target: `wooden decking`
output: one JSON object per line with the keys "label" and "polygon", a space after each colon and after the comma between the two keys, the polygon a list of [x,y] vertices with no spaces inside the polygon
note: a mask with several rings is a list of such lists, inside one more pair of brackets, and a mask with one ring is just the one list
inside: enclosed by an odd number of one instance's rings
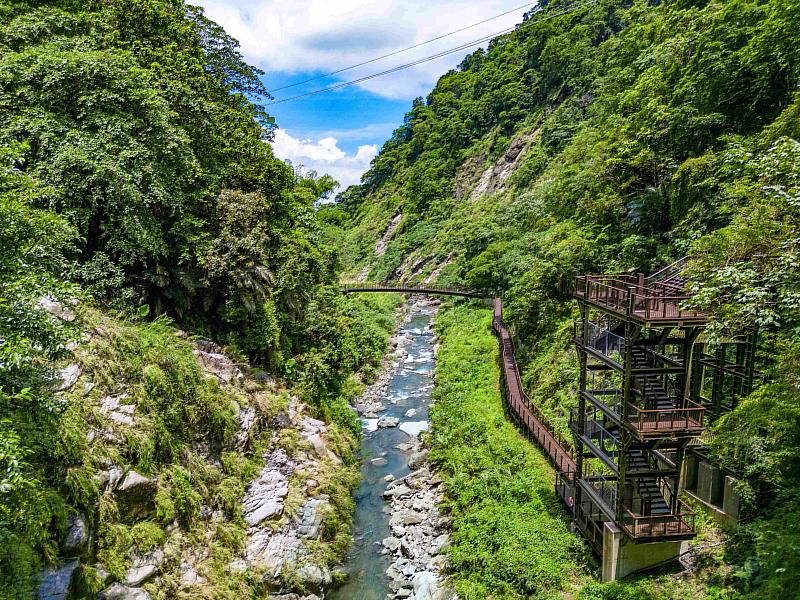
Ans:
{"label": "wooden decking", "polygon": [[500,339],[502,355],[503,378],[508,406],[515,420],[531,439],[535,440],[555,467],[571,479],[576,470],[576,465],[570,446],[563,440],[557,438],[547,420],[535,404],[531,402],[524,390],[516,362],[514,346],[510,333],[502,319],[502,302],[500,298],[494,298],[493,329]]}

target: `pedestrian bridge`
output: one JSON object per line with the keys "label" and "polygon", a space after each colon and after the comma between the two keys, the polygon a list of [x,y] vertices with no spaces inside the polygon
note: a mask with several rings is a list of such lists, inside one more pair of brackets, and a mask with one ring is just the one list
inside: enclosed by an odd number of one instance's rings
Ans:
{"label": "pedestrian bridge", "polygon": [[343,293],[382,292],[392,292],[429,295],[435,295],[456,296],[483,299],[489,299],[490,295],[479,291],[459,286],[445,286],[434,284],[422,284],[414,285],[395,282],[382,282],[378,283],[370,282],[345,281],[340,283]]}

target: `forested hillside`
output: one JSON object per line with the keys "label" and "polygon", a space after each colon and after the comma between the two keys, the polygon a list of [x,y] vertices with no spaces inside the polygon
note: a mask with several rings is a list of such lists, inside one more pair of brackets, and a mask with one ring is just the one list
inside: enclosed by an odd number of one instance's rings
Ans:
{"label": "forested hillside", "polygon": [[[274,585],[304,590],[305,582],[295,574],[304,556],[327,570],[347,547],[358,423],[347,407],[348,395],[357,392],[356,370],[367,378],[384,350],[392,305],[344,299],[335,287],[336,256],[324,243],[312,203],[336,184],[327,177],[301,177],[271,154],[272,119],[253,101],[269,99],[256,70],[244,63],[234,40],[196,9],[173,0],[70,1],[4,1],[0,2],[0,598],[31,598],[40,572],[76,597],[92,597],[112,583],[146,587],[153,597],[243,597]],[[308,505],[325,517],[314,539],[278,556],[294,563],[257,576],[259,558],[237,570],[230,564],[263,549],[250,544],[262,518],[244,523],[242,508],[245,491],[272,454],[319,471],[316,490],[292,481],[284,515],[281,498],[267,527],[291,529]]]}
{"label": "forested hillside", "polygon": [[[459,68],[444,75],[429,96],[415,101],[405,120],[382,149],[360,184],[347,190],[324,214],[333,231],[347,230],[344,253],[350,275],[372,280],[434,280],[464,284],[502,296],[517,341],[529,394],[565,432],[568,409],[576,404],[577,362],[570,347],[575,307],[569,296],[575,274],[652,271],[688,253],[696,307],[712,311],[711,338],[740,333],[747,327],[759,327],[759,365],[765,383],[717,424],[713,449],[720,462],[740,475],[751,517],[728,542],[709,587],[754,598],[779,597],[796,588],[800,555],[794,541],[800,512],[797,494],[800,420],[797,373],[800,321],[800,2],[780,0],[676,1],[621,3],[603,0],[586,4],[555,2],[529,13],[517,29],[464,59]],[[506,566],[471,566],[490,590]]]}

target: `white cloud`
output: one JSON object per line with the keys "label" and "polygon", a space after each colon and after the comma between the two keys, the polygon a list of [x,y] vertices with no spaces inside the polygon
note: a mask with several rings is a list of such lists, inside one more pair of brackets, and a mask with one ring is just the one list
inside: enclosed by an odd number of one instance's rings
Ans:
{"label": "white cloud", "polygon": [[[208,16],[220,24],[241,43],[245,58],[267,70],[295,73],[329,72],[416,44],[521,6],[525,0],[315,0],[194,0],[204,7]],[[476,47],[361,84],[366,89],[386,97],[407,98],[425,94],[441,74],[460,63],[464,55]],[[422,58],[505,29],[521,21],[523,9],[433,43],[339,75],[341,80],[350,80]],[[280,93],[288,95],[300,90],[313,89],[319,85],[318,81]]]}
{"label": "white cloud", "polygon": [[338,140],[333,137],[326,137],[316,140],[295,138],[284,130],[278,129],[275,133],[275,137],[272,145],[276,156],[283,160],[290,160],[293,165],[316,171],[319,175],[326,174],[330,175],[340,183],[343,189],[353,184],[359,183],[361,175],[369,168],[371,160],[376,156],[378,149],[376,145],[363,145],[358,147],[357,151],[354,155],[350,155],[338,146]]}

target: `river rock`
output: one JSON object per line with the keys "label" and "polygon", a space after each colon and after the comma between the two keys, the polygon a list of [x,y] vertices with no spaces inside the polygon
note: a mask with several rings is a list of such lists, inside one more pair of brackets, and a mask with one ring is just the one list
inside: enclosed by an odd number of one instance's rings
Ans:
{"label": "river rock", "polygon": [[400,546],[400,541],[397,537],[389,536],[391,537],[383,538],[382,543],[383,547],[392,552],[396,551]]}
{"label": "river rock", "polygon": [[395,417],[385,416],[378,419],[377,426],[380,428],[384,428],[397,427],[400,422],[399,418]]}
{"label": "river rock", "polygon": [[62,553],[66,556],[81,556],[87,551],[91,537],[90,530],[84,514],[67,516],[67,531],[62,544]]}
{"label": "river rock", "polygon": [[421,523],[425,520],[425,516],[417,512],[406,509],[402,509],[390,519],[390,525],[394,524],[407,525],[412,525]]}
{"label": "river rock", "polygon": [[417,469],[423,465],[427,460],[430,452],[426,449],[424,449],[414,453],[410,456],[408,461],[408,465],[410,469]]}
{"label": "river rock", "polygon": [[98,595],[97,600],[151,600],[150,595],[143,589],[125,586],[119,583],[115,583]]}
{"label": "river rock", "polygon": [[418,411],[417,410],[412,408],[408,410],[407,410],[405,414],[405,417],[410,418],[415,417]]}
{"label": "river rock", "polygon": [[428,571],[423,571],[414,575],[412,581],[414,593],[414,600],[434,600],[439,591],[439,582],[438,577],[435,573]]}
{"label": "river rock", "polygon": [[402,485],[391,486],[383,492],[383,497],[386,498],[398,497],[399,498],[406,496],[410,494],[412,490],[408,486]]}
{"label": "river rock", "polygon": [[299,568],[296,573],[299,581],[304,587],[315,590],[321,590],[328,586],[332,583],[332,576],[327,567],[321,567],[317,565],[307,564]]}
{"label": "river rock", "polygon": [[54,566],[41,570],[39,577],[39,586],[37,591],[39,600],[65,600],[68,596],[75,571],[79,568],[80,562],[78,558],[74,558]]}

